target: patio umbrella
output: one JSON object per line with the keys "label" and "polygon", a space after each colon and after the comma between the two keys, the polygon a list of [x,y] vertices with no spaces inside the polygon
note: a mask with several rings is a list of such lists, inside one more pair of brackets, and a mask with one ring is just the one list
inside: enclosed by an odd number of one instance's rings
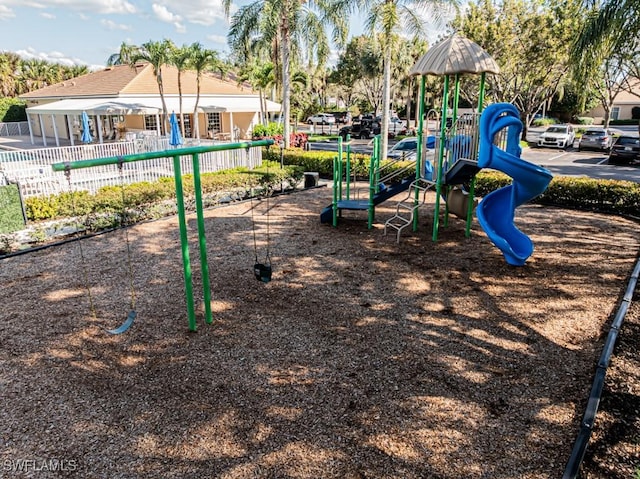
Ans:
{"label": "patio umbrella", "polygon": [[93,139],[90,132],[89,119],[87,114],[84,110],[81,117],[82,123],[82,132],[81,141],[85,143],[89,143],[93,141]]}
{"label": "patio umbrella", "polygon": [[171,129],[170,133],[169,144],[176,147],[182,144],[183,140],[181,136],[180,130],[176,116],[174,111],[171,115],[170,120]]}

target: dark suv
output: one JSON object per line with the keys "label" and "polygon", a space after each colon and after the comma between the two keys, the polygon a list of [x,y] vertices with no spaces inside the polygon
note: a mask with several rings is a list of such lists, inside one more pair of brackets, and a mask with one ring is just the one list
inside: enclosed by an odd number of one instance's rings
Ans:
{"label": "dark suv", "polygon": [[616,139],[609,154],[608,163],[611,164],[629,164],[636,160],[640,160],[640,141],[637,137],[621,136]]}
{"label": "dark suv", "polygon": [[380,124],[376,121],[368,119],[361,119],[359,120],[354,120],[352,125],[343,127],[339,130],[339,134],[344,140],[349,134],[352,138],[369,139],[373,136],[380,134],[381,131]]}

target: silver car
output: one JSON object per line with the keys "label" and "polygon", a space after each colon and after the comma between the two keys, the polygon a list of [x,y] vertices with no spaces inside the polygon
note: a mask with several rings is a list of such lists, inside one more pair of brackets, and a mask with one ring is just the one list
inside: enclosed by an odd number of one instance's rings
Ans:
{"label": "silver car", "polygon": [[613,132],[611,130],[603,128],[597,128],[589,127],[579,140],[578,149],[579,151],[585,149],[592,149],[606,151],[610,150],[615,140]]}

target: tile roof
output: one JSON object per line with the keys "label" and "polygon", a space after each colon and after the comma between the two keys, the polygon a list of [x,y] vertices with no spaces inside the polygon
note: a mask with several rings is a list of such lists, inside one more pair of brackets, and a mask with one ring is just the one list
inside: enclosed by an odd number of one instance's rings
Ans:
{"label": "tile roof", "polygon": [[[41,99],[48,98],[52,99],[98,97],[126,95],[158,95],[158,88],[152,66],[148,63],[141,63],[132,67],[125,65],[112,66],[99,71],[93,72],[21,95],[25,99]],[[228,80],[222,80],[210,73],[204,73],[201,77],[201,95],[219,94],[228,95],[256,95],[250,88]],[[165,95],[178,94],[178,73],[176,67],[166,66],[161,69]],[[181,76],[182,89],[183,95],[196,95],[196,75],[194,71],[184,71]]]}

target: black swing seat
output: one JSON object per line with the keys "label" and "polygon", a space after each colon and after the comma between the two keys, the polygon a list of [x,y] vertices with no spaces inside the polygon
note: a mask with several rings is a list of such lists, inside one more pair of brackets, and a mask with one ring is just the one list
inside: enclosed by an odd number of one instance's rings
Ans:
{"label": "black swing seat", "polygon": [[259,263],[255,263],[254,268],[254,273],[257,280],[266,283],[270,282],[272,275],[272,269],[271,265],[267,265]]}
{"label": "black swing seat", "polygon": [[123,324],[117,328],[113,329],[109,329],[105,330],[108,334],[116,335],[121,334],[125,332],[130,328],[134,321],[138,313],[134,310],[131,310]]}

